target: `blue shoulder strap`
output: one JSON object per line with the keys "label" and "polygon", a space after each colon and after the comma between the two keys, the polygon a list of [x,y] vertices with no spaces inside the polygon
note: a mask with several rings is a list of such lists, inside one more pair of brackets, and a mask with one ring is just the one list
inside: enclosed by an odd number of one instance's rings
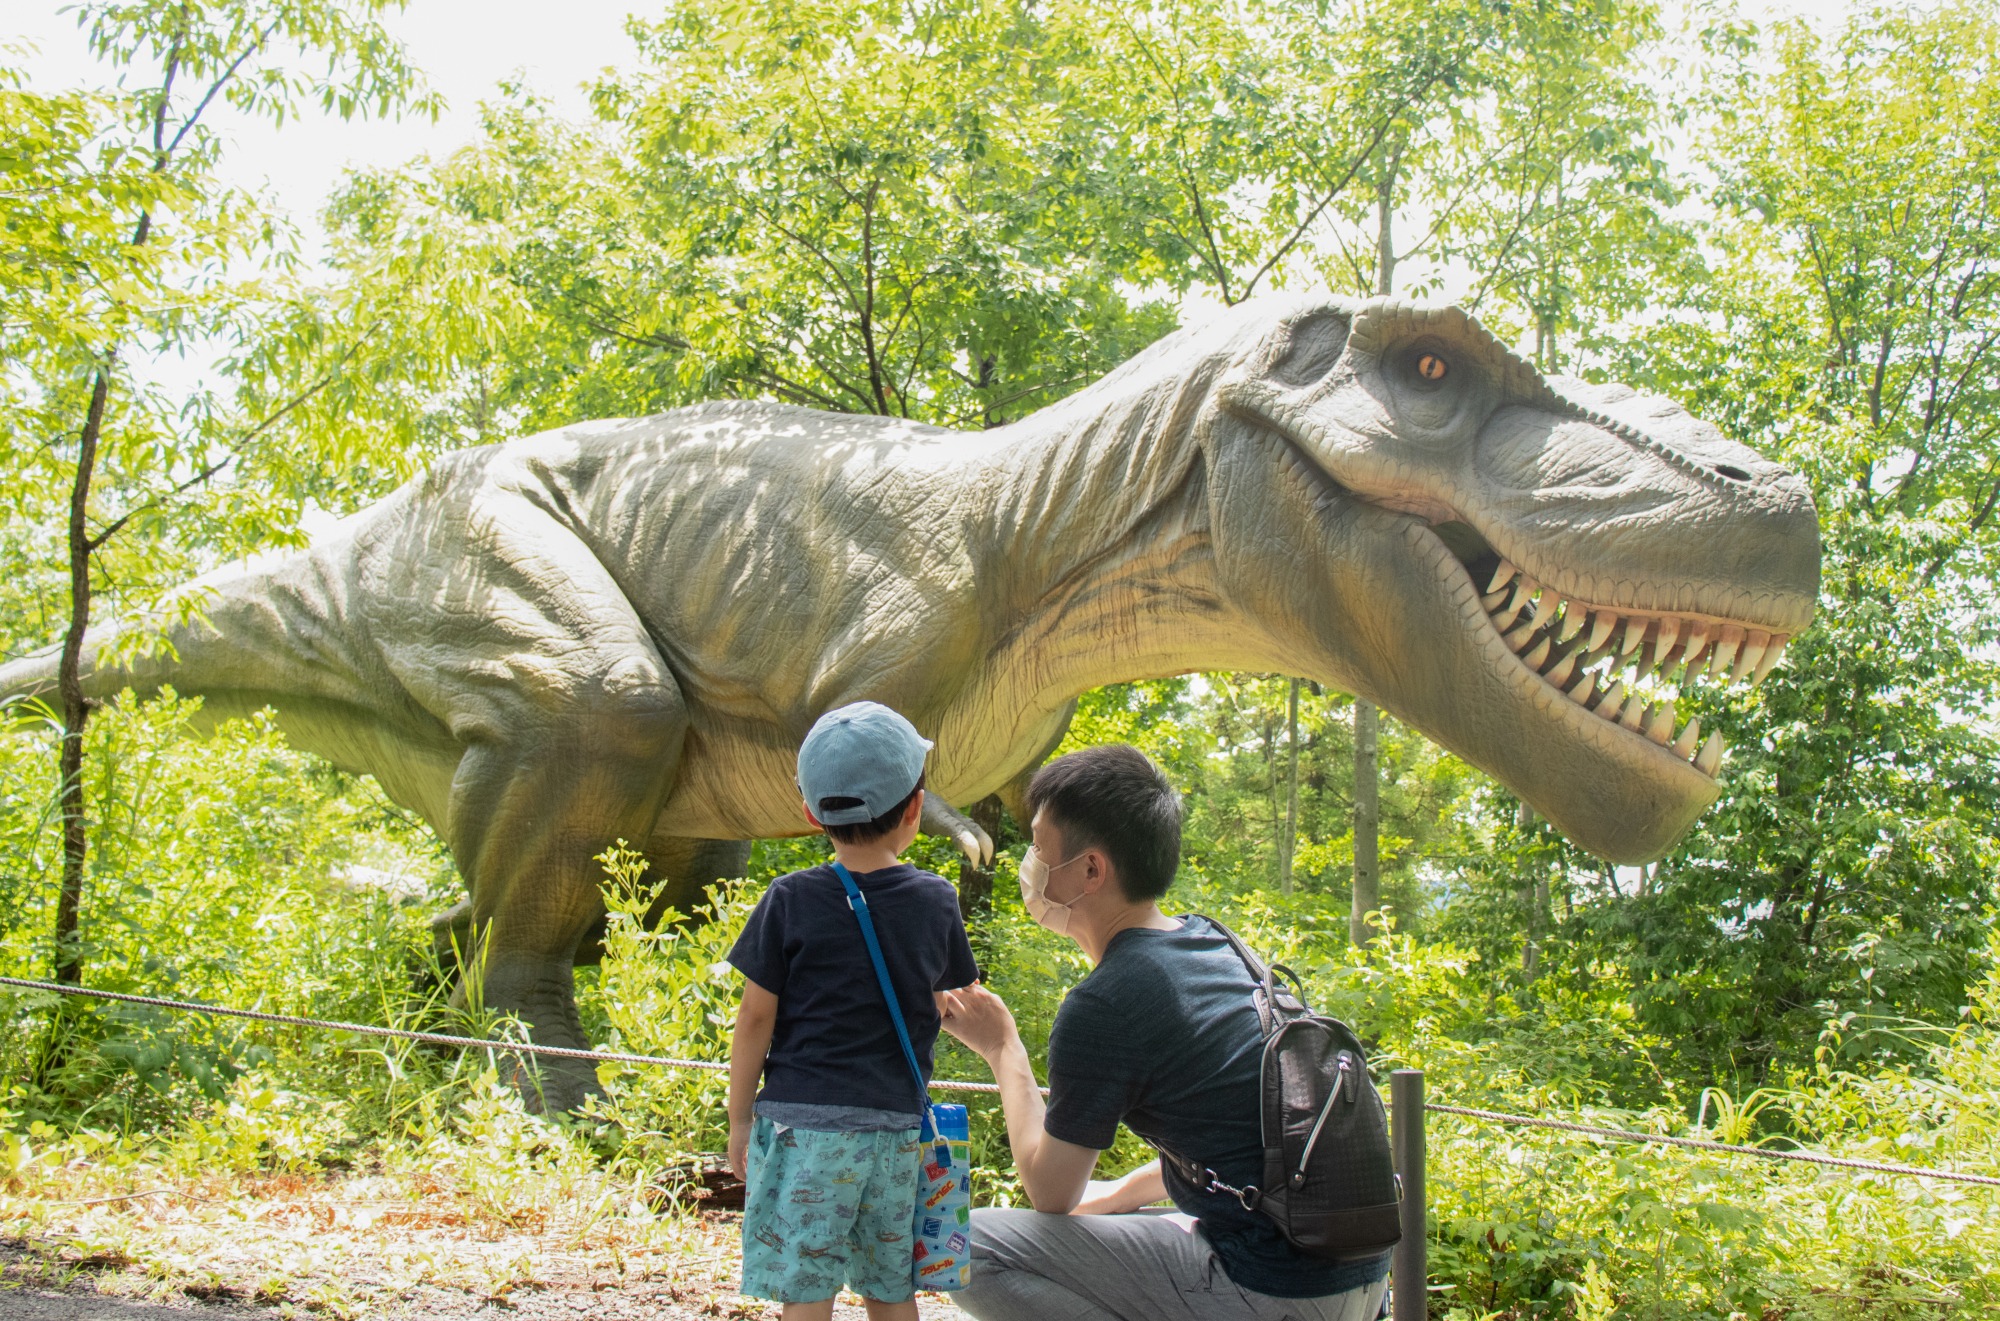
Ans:
{"label": "blue shoulder strap", "polygon": [[846,891],[850,908],[856,914],[862,936],[887,1005],[892,1023],[922,1100],[923,1129],[927,1131],[932,1128],[927,1085],[919,1066],[895,990],[892,985],[867,902],[848,869],[836,859],[831,865]]}

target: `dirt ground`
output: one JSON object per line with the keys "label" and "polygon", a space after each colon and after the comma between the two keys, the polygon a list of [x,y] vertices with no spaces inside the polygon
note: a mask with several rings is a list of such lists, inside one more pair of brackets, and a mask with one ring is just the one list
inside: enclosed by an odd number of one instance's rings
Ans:
{"label": "dirt ground", "polygon": [[[659,1270],[630,1269],[620,1278],[604,1279],[600,1263],[559,1252],[520,1271],[535,1277],[507,1284],[492,1292],[435,1284],[394,1285],[388,1278],[366,1279],[369,1263],[350,1254],[335,1288],[316,1293],[311,1280],[294,1277],[280,1286],[258,1286],[250,1276],[233,1279],[211,1268],[196,1275],[168,1272],[117,1253],[94,1255],[70,1246],[0,1238],[0,1321],[241,1321],[332,1316],[347,1321],[469,1321],[474,1318],[516,1321],[641,1321],[776,1321],[778,1306],[737,1296],[733,1286],[735,1216],[712,1212],[701,1227],[718,1251]],[[939,1295],[922,1295],[918,1301],[923,1321],[964,1321],[964,1314]],[[858,1299],[844,1297],[835,1309],[836,1321],[865,1321]]]}

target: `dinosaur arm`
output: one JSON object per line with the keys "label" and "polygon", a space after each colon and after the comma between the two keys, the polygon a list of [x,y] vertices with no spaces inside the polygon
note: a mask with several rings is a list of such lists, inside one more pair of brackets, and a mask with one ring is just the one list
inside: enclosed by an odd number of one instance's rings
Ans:
{"label": "dinosaur arm", "polygon": [[972,865],[984,868],[992,866],[995,850],[994,842],[985,830],[933,791],[925,790],[920,826],[925,834],[950,837],[957,843]]}

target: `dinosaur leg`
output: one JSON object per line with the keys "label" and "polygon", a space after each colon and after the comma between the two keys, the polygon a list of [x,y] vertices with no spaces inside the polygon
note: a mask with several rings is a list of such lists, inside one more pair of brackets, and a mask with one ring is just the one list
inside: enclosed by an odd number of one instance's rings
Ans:
{"label": "dinosaur leg", "polygon": [[[677,739],[665,728],[654,731],[650,756],[630,756],[632,729],[613,735],[600,727],[591,741],[545,729],[468,749],[455,785],[451,844],[471,878],[473,939],[483,961],[483,1005],[521,1018],[537,1044],[587,1048],[575,1006],[572,968],[580,942],[602,913],[596,855],[617,839],[644,835],[661,797],[644,786],[672,756]],[[543,1060],[521,1071],[516,1080],[546,1109],[572,1109],[597,1088],[594,1068],[580,1061]]]}
{"label": "dinosaur leg", "polygon": [[1013,778],[996,791],[1004,807],[1013,818],[1018,829],[1024,834],[1029,832],[1031,825],[1030,814],[1027,809],[1027,789],[1034,775],[1053,755],[1066,737],[1078,704],[1072,700],[1056,717],[1052,724],[1052,732],[1042,750]]}
{"label": "dinosaur leg", "polygon": [[[484,1006],[519,1017],[537,1044],[586,1047],[573,998],[572,965],[580,942],[601,913],[599,853],[617,840],[647,841],[675,775],[688,720],[679,687],[617,586],[582,543],[526,500],[491,497],[478,512],[479,538],[471,547],[432,543],[396,583],[401,628],[381,645],[399,680],[419,703],[441,720],[461,749],[450,786],[443,831],[471,891],[471,951],[483,973],[478,987]],[[571,1109],[597,1088],[594,1068],[580,1061],[542,1060],[517,1072],[531,1099],[549,1109]]]}
{"label": "dinosaur leg", "polygon": [[698,909],[708,901],[710,889],[719,880],[744,876],[752,849],[750,840],[714,840],[657,836],[647,850],[665,880],[645,919],[649,928],[657,924],[669,906],[685,918],[693,919]]}

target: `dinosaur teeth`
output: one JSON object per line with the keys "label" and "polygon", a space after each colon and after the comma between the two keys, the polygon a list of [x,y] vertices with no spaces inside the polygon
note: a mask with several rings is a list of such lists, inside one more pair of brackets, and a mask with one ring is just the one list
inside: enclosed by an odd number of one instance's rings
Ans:
{"label": "dinosaur teeth", "polygon": [[1648,707],[1644,718],[1643,733],[1651,740],[1664,746],[1670,743],[1672,737],[1675,717],[1675,704],[1671,697],[1660,703],[1655,703]]}
{"label": "dinosaur teeth", "polygon": [[1673,648],[1679,638],[1681,627],[1681,621],[1673,618],[1664,618],[1660,621],[1651,652],[1652,663],[1657,668],[1661,667],[1664,658]]}
{"label": "dinosaur teeth", "polygon": [[1704,652],[1708,644],[1709,626],[1706,621],[1696,620],[1691,623],[1683,645],[1683,651],[1680,659],[1688,668],[1690,678],[1696,674],[1696,667],[1701,661]]}
{"label": "dinosaur teeth", "polygon": [[1533,627],[1538,630],[1552,618],[1561,603],[1561,598],[1551,590],[1544,590],[1537,604],[1533,617]]}
{"label": "dinosaur teeth", "polygon": [[1744,629],[1735,625],[1724,625],[1720,631],[1720,636],[1714,647],[1708,671],[1711,678],[1719,678],[1729,673],[1737,652],[1744,639]]}
{"label": "dinosaur teeth", "polygon": [[[1672,752],[1712,779],[1718,773],[1726,746],[1719,732],[1702,733],[1700,718],[1692,718],[1676,734],[1678,694],[1673,686],[1676,671],[1685,666],[1683,682],[1704,677],[1757,684],[1780,662],[1789,637],[1741,625],[1674,616],[1626,616],[1571,601],[1504,562],[1483,602],[1511,651],[1541,678],[1583,708]],[[1611,663],[1604,671],[1595,668],[1608,658]]]}
{"label": "dinosaur teeth", "polygon": [[1751,631],[1748,636],[1731,672],[1729,682],[1733,685],[1740,683],[1757,667],[1768,645],[1769,635],[1761,631]]}
{"label": "dinosaur teeth", "polygon": [[1751,681],[1753,685],[1761,682],[1781,658],[1788,640],[1785,635],[1779,635],[1774,638],[1765,652],[1758,662]]}
{"label": "dinosaur teeth", "polygon": [[1502,585],[1512,581],[1520,571],[1510,562],[1502,559],[1486,589],[1488,594],[1498,591]]}

